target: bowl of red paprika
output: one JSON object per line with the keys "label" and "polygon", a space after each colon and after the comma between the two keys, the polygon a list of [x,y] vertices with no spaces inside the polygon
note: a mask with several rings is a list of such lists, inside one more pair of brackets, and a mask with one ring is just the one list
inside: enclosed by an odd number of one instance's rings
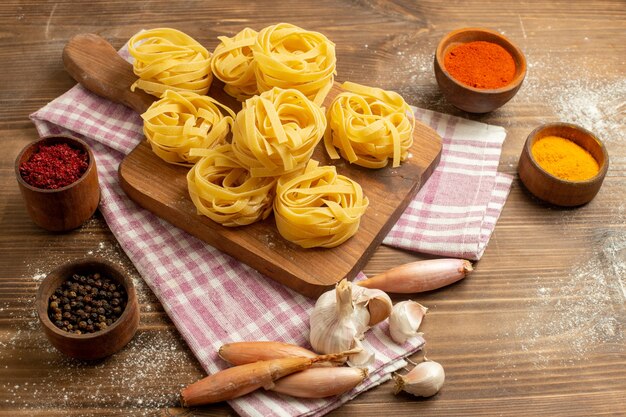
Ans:
{"label": "bowl of red paprika", "polygon": [[609,156],[606,148],[600,139],[591,132],[577,125],[566,123],[551,123],[540,126],[530,133],[523,148],[518,165],[518,174],[521,181],[529,192],[538,198],[554,205],[566,207],[573,207],[585,204],[592,200],[599,191],[609,167]]}
{"label": "bowl of red paprika", "polygon": [[496,31],[480,28],[465,28],[453,31],[444,36],[437,46],[434,62],[434,68],[437,82],[443,94],[449,102],[459,109],[473,113],[486,113],[501,107],[515,95],[521,86],[526,74],[527,65],[525,57],[521,50],[508,39]]}
{"label": "bowl of red paprika", "polygon": [[89,146],[82,140],[69,135],[55,135],[44,137],[25,146],[16,158],[15,165],[16,178],[28,212],[34,223],[48,231],[65,231],[77,228],[93,215],[99,203],[100,192],[95,158]]}

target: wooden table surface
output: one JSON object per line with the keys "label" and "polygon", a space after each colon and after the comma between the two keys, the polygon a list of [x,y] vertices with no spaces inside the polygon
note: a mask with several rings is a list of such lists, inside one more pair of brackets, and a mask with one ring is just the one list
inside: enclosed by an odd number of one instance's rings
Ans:
{"label": "wooden table surface", "polygon": [[[604,140],[610,153],[610,168],[600,193],[589,205],[573,209],[553,208],[530,197],[517,178],[489,245],[473,276],[454,286],[413,298],[431,308],[422,328],[427,340],[427,355],[446,367],[446,384],[438,395],[425,401],[406,395],[393,396],[391,382],[366,393],[333,412],[332,416],[367,415],[423,416],[626,415],[625,283],[626,279],[626,3],[622,1],[393,1],[186,1],[6,1],[0,3],[0,137],[2,142],[0,202],[0,416],[121,415],[187,415],[177,404],[178,388],[203,376],[201,368],[98,214],[77,231],[61,234],[49,233],[34,226],[27,215],[14,177],[14,160],[21,147],[38,136],[27,116],[75,84],[62,67],[61,51],[68,38],[80,32],[97,32],[118,48],[139,29],[168,26],[183,30],[213,50],[218,35],[232,35],[247,25],[257,29],[284,21],[322,32],[337,44],[338,78],[397,90],[413,105],[506,127],[508,133],[499,169],[514,176],[523,142],[532,129],[545,122],[569,121],[588,127]],[[99,364],[87,366],[62,356],[47,343],[36,319],[33,301],[39,282],[54,266],[92,253],[120,263],[138,282],[141,317],[140,331],[126,349]],[[482,116],[470,115],[451,107],[439,92],[431,66],[437,41],[451,29],[480,25],[498,30],[516,42],[528,58],[528,75],[518,95],[501,109]],[[367,266],[367,275],[423,257],[381,246]],[[192,411],[192,415],[221,416],[235,414],[225,403]]]}

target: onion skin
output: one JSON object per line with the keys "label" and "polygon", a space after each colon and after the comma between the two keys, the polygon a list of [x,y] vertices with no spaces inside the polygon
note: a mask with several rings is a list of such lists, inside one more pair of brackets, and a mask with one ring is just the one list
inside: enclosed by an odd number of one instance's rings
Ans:
{"label": "onion skin", "polygon": [[282,342],[270,341],[253,341],[251,342],[234,342],[221,346],[218,353],[221,358],[232,365],[241,365],[259,361],[276,359],[288,357],[295,357],[314,358],[318,356],[316,353],[302,347]]}
{"label": "onion skin", "polygon": [[341,367],[333,367],[329,368],[313,368],[289,375],[276,381],[272,391],[300,398],[324,398],[342,394],[348,392],[362,382],[368,375],[367,369],[363,368]]}
{"label": "onion skin", "polygon": [[469,261],[462,259],[446,258],[412,262],[391,269],[373,277],[357,283],[359,285],[368,288],[373,288],[392,293],[416,293],[434,290],[449,285],[462,279],[466,276],[473,270],[472,265]]}

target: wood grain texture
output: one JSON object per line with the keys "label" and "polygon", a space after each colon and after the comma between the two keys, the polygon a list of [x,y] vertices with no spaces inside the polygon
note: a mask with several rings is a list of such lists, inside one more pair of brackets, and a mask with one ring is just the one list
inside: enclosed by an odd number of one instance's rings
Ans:
{"label": "wood grain texture", "polygon": [[77,82],[98,95],[131,108],[141,114],[155,101],[155,97],[139,89],[131,92],[131,86],[137,79],[133,72],[131,64],[124,60],[106,40],[94,34],[78,34],[71,38],[64,47],[62,56],[65,69]]}
{"label": "wood grain texture", "polygon": [[[184,2],[158,0],[149,2],[86,1],[68,2],[6,1],[0,4],[0,54],[5,64],[0,72],[0,137],[5,148],[0,163],[0,416],[162,415],[228,416],[235,413],[223,404],[186,411],[176,407],[179,388],[204,375],[160,305],[119,248],[99,214],[74,232],[51,234],[34,225],[27,214],[14,177],[13,162],[20,149],[38,136],[27,116],[74,85],[60,61],[63,47],[76,33],[97,32],[118,48],[139,29],[170,26],[183,30],[211,48],[220,34],[232,35],[245,25],[258,29],[283,20],[325,33],[338,47],[338,79],[367,83],[400,92],[410,104],[505,127],[507,132],[499,170],[515,176],[520,152],[529,133],[542,123],[562,121],[582,124],[603,139],[612,161],[599,194],[587,205],[574,209],[557,209],[532,197],[516,179],[487,251],[470,277],[450,287],[415,297],[393,296],[394,301],[412,298],[431,308],[422,326],[427,341],[426,354],[445,366],[447,381],[439,395],[427,400],[392,394],[391,382],[367,392],[330,414],[334,416],[501,416],[621,416],[626,408],[624,274],[626,258],[626,127],[624,74],[626,69],[626,6],[622,0],[529,2],[482,0],[459,2],[420,1]],[[126,268],[135,280],[141,313],[140,330],[126,348],[96,366],[86,367],[63,357],[50,346],[37,324],[33,301],[41,276],[65,261],[91,253],[108,257]],[[470,115],[453,107],[440,93],[432,70],[434,49],[447,31],[470,26],[488,27],[504,33],[522,49],[528,59],[528,74],[518,94],[502,108],[484,115]],[[368,276],[424,256],[380,246],[364,269]]]}

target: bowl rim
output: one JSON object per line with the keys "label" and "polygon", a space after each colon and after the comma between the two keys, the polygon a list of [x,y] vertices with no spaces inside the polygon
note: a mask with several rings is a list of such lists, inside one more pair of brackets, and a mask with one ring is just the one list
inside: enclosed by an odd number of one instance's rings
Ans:
{"label": "bowl rim", "polygon": [[[440,68],[442,73],[453,83],[460,87],[476,93],[491,95],[501,94],[519,88],[525,78],[527,71],[527,61],[525,56],[521,49],[513,42],[508,38],[499,32],[491,29],[480,27],[465,27],[448,32],[438,42],[435,53],[435,60]],[[502,87],[495,89],[481,89],[470,86],[459,81],[450,74],[445,67],[444,62],[439,58],[443,58],[443,47],[444,41],[461,33],[470,31],[486,33],[498,37],[503,41],[518,54],[521,62],[521,71],[510,83]]]}
{"label": "bowl rim", "polygon": [[[90,146],[83,140],[75,136],[68,134],[51,134],[43,136],[38,139],[26,144],[18,154],[15,160],[15,171],[17,180],[20,185],[32,191],[48,194],[60,193],[79,184],[84,181],[87,177],[91,170],[95,169],[95,159]],[[46,189],[33,186],[25,181],[20,172],[20,161],[25,153],[30,149],[52,139],[56,139],[57,138],[61,139],[60,143],[64,141],[69,144],[77,144],[82,148],[88,152],[88,166],[84,173],[75,181],[63,187],[55,189]]]}
{"label": "bowl rim", "polygon": [[[597,135],[581,126],[575,124],[563,122],[544,123],[534,129],[528,136],[523,147],[528,156],[530,161],[534,168],[542,172],[553,180],[565,185],[575,185],[579,186],[583,185],[592,184],[603,179],[608,170],[609,162],[609,157],[607,149],[603,142],[599,139]],[[577,130],[586,135],[592,137],[599,146],[602,152],[604,160],[602,164],[599,163],[600,167],[597,173],[592,177],[585,180],[575,181],[564,179],[556,176],[545,170],[535,159],[532,153],[532,146],[536,140],[538,134],[543,130],[555,127],[563,127]],[[565,137],[565,139],[572,141],[572,139]]]}
{"label": "bowl rim", "polygon": [[[59,336],[70,339],[85,341],[100,338],[109,334],[127,320],[131,313],[131,303],[137,303],[135,288],[131,278],[118,266],[110,261],[100,257],[90,256],[66,262],[56,267],[46,275],[39,285],[36,296],[36,303],[37,313],[42,324],[49,330]],[[127,295],[127,302],[123,312],[117,320],[110,326],[103,330],[99,330],[93,333],[81,334],[70,333],[58,328],[50,319],[47,314],[48,306],[47,298],[44,300],[45,294],[43,294],[44,282],[54,279],[59,272],[66,268],[73,269],[87,264],[100,264],[115,271],[122,279]],[[46,303],[39,303],[43,299]]]}

